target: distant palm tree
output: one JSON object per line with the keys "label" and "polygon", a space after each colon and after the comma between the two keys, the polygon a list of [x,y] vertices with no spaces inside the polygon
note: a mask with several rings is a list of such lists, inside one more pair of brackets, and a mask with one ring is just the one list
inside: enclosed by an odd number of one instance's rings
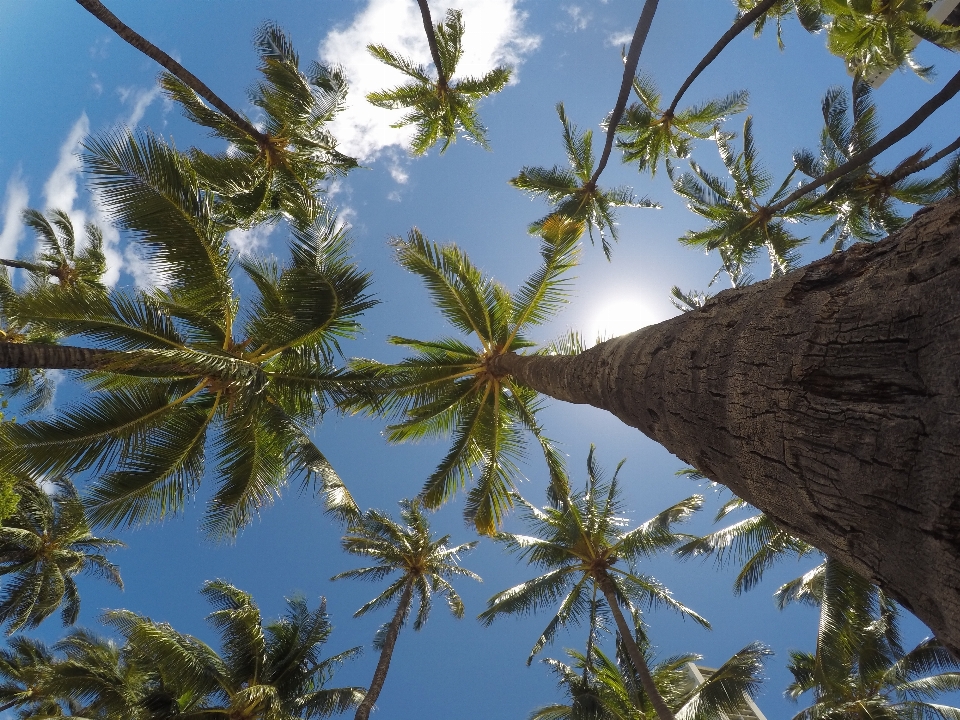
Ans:
{"label": "distant palm tree", "polygon": [[55,653],[41,641],[19,635],[8,640],[9,647],[0,649],[0,713],[15,708],[28,717],[54,716],[59,712],[49,686],[49,681],[57,660]]}
{"label": "distant palm tree", "polygon": [[463,22],[460,10],[448,10],[444,21],[433,27],[424,0],[420,6],[426,13],[424,21],[431,47],[437,77],[432,79],[423,66],[415,65],[409,60],[394,53],[382,45],[369,45],[368,50],[377,59],[414,80],[397,87],[368,94],[366,100],[378,107],[394,110],[408,110],[407,114],[392,127],[415,125],[417,129],[411,145],[413,155],[423,155],[437,142],[442,142],[441,153],[447,149],[460,132],[483,147],[488,148],[486,131],[475,109],[478,100],[502,90],[509,80],[511,72],[507,67],[498,67],[479,78],[467,77],[452,81],[462,54]]}
{"label": "distant palm tree", "polygon": [[694,140],[711,138],[718,132],[719,126],[730,115],[742,112],[747,108],[748,93],[744,91],[733,93],[721,98],[704,102],[680,111],[661,108],[661,94],[651,77],[642,75],[634,78],[633,90],[640,102],[628,106],[618,128],[617,147],[623,151],[623,163],[636,163],[640,172],[648,172],[654,176],[659,165],[663,160],[668,175],[672,180],[674,175],[673,159],[689,158]]}
{"label": "distant palm tree", "polygon": [[[657,716],[626,653],[619,653],[614,661],[597,648],[589,659],[584,654],[571,650],[566,651],[573,660],[572,666],[550,658],[544,661],[553,670],[569,699],[568,703],[557,703],[540,708],[530,715],[530,720],[652,720]],[[655,661],[646,641],[639,643],[657,688],[675,716],[690,720],[712,720],[738,715],[746,696],[755,695],[762,680],[763,658],[773,653],[758,643],[748,645],[726,661],[700,685],[692,683],[686,666],[701,659],[700,655],[690,654],[674,656],[660,662]]]}
{"label": "distant palm tree", "polygon": [[453,615],[461,619],[464,611],[462,600],[447,579],[457,576],[465,576],[480,581],[480,577],[458,564],[459,555],[474,548],[477,541],[449,547],[449,534],[438,538],[431,533],[427,519],[419,502],[405,500],[400,503],[402,525],[380,511],[369,510],[349,528],[342,541],[343,550],[372,560],[374,565],[337,574],[331,580],[356,579],[379,581],[399,572],[398,577],[378,596],[361,607],[353,616],[358,617],[396,601],[397,605],[392,620],[380,629],[374,643],[381,653],[369,690],[356,710],[356,720],[367,719],[383,687],[399,632],[410,614],[415,594],[420,607],[413,625],[414,630],[420,630],[428,618],[432,604],[431,596],[438,593],[444,597]]}
{"label": "distant palm tree", "polygon": [[791,171],[766,202],[761,199],[771,187],[771,176],[760,166],[752,130],[752,117],[747,117],[743,129],[743,150],[737,154],[730,144],[731,134],[719,133],[715,136],[721,158],[733,182],[732,188],[694,162],[690,162],[692,172],[682,174],[674,183],[674,190],[688,201],[688,209],[709,221],[707,229],[688,232],[678,240],[684,244],[720,251],[724,269],[736,285],[745,284],[736,279],[761,250],[767,252],[771,266],[771,276],[779,276],[788,271],[797,260],[795,251],[807,238],[796,238],[785,225],[803,218],[802,202],[775,213],[770,207],[787,195],[795,169]]}
{"label": "distant palm tree", "polygon": [[93,535],[82,503],[72,483],[64,476],[52,481],[52,495],[32,481],[24,480],[16,485],[19,501],[15,512],[0,525],[0,575],[7,576],[0,599],[0,623],[8,623],[8,634],[25,627],[34,628],[59,607],[64,625],[74,624],[80,611],[80,596],[73,577],[82,573],[100,576],[119,587],[123,587],[117,566],[108,561],[104,553],[124,545],[120,541]]}
{"label": "distant palm tree", "polygon": [[533,527],[534,535],[499,533],[494,539],[545,571],[543,575],[496,594],[488,600],[488,607],[478,618],[487,626],[499,616],[532,612],[560,601],[558,610],[533,647],[528,663],[553,638],[560,627],[579,620],[596,605],[596,591],[602,594],[644,687],[661,720],[671,720],[672,715],[665,701],[659,694],[642,653],[624,616],[623,609],[634,615],[644,606],[665,605],[709,628],[705,619],[674,599],[668,590],[654,578],[636,572],[635,563],[678,544],[683,538],[672,530],[672,525],[685,519],[702,506],[703,497],[694,495],[668,508],[634,529],[626,530],[617,478],[622,462],[608,483],[604,479],[591,448],[587,461],[588,478],[583,493],[563,497],[554,505],[541,510],[525,502],[527,522]]}
{"label": "distant palm tree", "polygon": [[[875,241],[891,234],[905,225],[909,218],[898,213],[895,204],[899,202],[925,205],[934,202],[941,197],[941,182],[939,178],[913,180],[901,172],[918,162],[921,153],[907,158],[889,173],[880,173],[869,163],[831,184],[809,209],[812,215],[834,220],[820,240],[833,242],[834,250],[842,250],[852,241]],[[822,109],[825,125],[821,135],[819,154],[802,149],[794,154],[795,166],[808,177],[817,178],[835,169],[875,143],[879,132],[879,121],[868,84],[854,81],[851,104],[846,93],[842,88],[831,88],[823,98]]]}
{"label": "distant palm tree", "polygon": [[[191,160],[155,137],[120,134],[87,141],[86,163],[107,209],[147,250],[147,261],[163,287],[147,290],[92,293],[53,287],[19,297],[16,319],[47,329],[59,337],[75,337],[95,344],[96,348],[0,341],[0,367],[79,369],[98,392],[51,419],[4,425],[0,430],[0,470],[34,476],[96,469],[100,473],[87,490],[92,521],[112,525],[142,523],[178,512],[200,483],[210,454],[217,460],[217,487],[204,522],[211,536],[236,534],[291,477],[316,478],[331,510],[345,516],[357,509],[338,476],[305,432],[343,388],[343,375],[334,365],[341,339],[352,337],[360,328],[356,318],[375,303],[366,293],[370,278],[349,261],[347,232],[332,214],[321,214],[308,226],[292,226],[288,263],[248,255],[238,259],[225,238],[227,231]],[[252,286],[248,301],[242,305],[230,273],[237,264]]]}
{"label": "distant palm tree", "polygon": [[613,250],[606,233],[614,242],[618,240],[615,207],[660,208],[658,204],[646,198],[637,199],[630,188],[622,186],[607,190],[600,189],[592,179],[594,172],[594,161],[591,129],[581,133],[567,118],[562,102],[556,108],[563,127],[563,141],[570,168],[523,167],[519,175],[510,180],[510,184],[534,197],[544,197],[555,207],[550,214],[531,224],[529,229],[532,234],[540,234],[547,220],[556,217],[583,224],[587,229],[592,242],[594,227],[598,231],[605,255],[609,259]]}
{"label": "distant palm tree", "polygon": [[336,140],[325,127],[344,106],[347,90],[347,81],[340,70],[313,62],[305,74],[299,70],[299,57],[287,35],[276,25],[266,23],[258,29],[254,43],[261,60],[260,71],[264,78],[250,90],[250,102],[262,112],[257,129],[252,133],[249,121],[239,122],[234,118],[206,105],[201,95],[173,74],[165,73],[159,81],[167,95],[179,104],[188,118],[230,143],[232,150],[229,154],[211,155],[193,148],[191,159],[204,184],[217,194],[219,209],[240,225],[250,225],[287,216],[302,224],[309,224],[324,208],[318,200],[323,181],[345,174],[358,165],[356,160],[336,150]]}
{"label": "distant palm tree", "polygon": [[[316,610],[310,610],[302,598],[287,599],[287,612],[280,620],[264,623],[258,607],[250,595],[220,580],[205,582],[202,593],[215,609],[207,619],[222,637],[220,653],[190,635],[181,634],[165,623],[158,623],[127,610],[108,611],[103,618],[125,637],[131,664],[137,667],[148,668],[164,682],[179,690],[163,717],[202,718],[225,716],[250,720],[303,719],[322,718],[345,710],[357,704],[363,697],[363,689],[357,687],[327,688],[337,666],[361,653],[359,647],[322,659],[321,651],[332,631],[324,599]],[[153,702],[171,700],[168,693],[166,698],[154,696]]]}
{"label": "distant palm tree", "polygon": [[[403,442],[428,437],[454,435],[450,450],[424,485],[421,496],[427,507],[434,508],[451,498],[479,465],[479,480],[466,499],[465,516],[482,533],[494,533],[510,506],[518,472],[516,464],[524,449],[523,430],[530,431],[538,441],[560,496],[566,492],[562,457],[542,431],[535,417],[540,407],[537,394],[492,369],[491,364],[498,356],[535,345],[527,333],[553,316],[566,301],[566,273],[576,265],[582,225],[557,217],[545,222],[541,234],[542,265],[514,294],[481,272],[456,245],[437,246],[414,229],[406,240],[396,239],[394,245],[399,263],[423,279],[437,308],[459,333],[473,337],[478,348],[456,337],[427,341],[393,337],[389,342],[409,348],[416,354],[392,366],[372,361],[353,361],[354,370],[371,378],[368,394],[345,403],[352,410],[388,413],[401,421],[388,427],[388,441]],[[559,347],[549,346],[539,352],[555,352]]]}

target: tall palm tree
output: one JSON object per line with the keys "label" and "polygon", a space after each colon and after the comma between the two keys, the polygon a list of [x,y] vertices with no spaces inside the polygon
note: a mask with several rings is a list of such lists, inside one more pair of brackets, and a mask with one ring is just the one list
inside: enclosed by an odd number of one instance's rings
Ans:
{"label": "tall palm tree", "polygon": [[387,413],[401,421],[388,427],[388,441],[400,442],[453,434],[452,447],[424,485],[421,496],[427,507],[434,508],[451,498],[479,465],[479,479],[467,498],[465,514],[481,534],[494,532],[513,503],[514,480],[519,476],[516,463],[524,449],[523,429],[532,432],[541,447],[560,496],[565,492],[562,457],[542,433],[535,416],[540,406],[535,393],[490,369],[490,363],[501,354],[534,345],[527,332],[547,321],[566,301],[566,272],[576,265],[582,225],[557,217],[545,222],[541,234],[542,266],[513,294],[475,267],[463,251],[453,245],[436,246],[415,229],[406,240],[396,239],[394,245],[399,263],[423,279],[440,313],[462,334],[475,336],[476,347],[456,337],[429,341],[392,337],[389,342],[409,348],[416,354],[392,366],[371,361],[354,361],[353,369],[370,377],[376,396],[359,398],[346,403],[351,409]]}
{"label": "tall palm tree", "polygon": [[[614,660],[597,648],[590,657],[572,650],[566,651],[573,661],[571,665],[552,659],[544,660],[555,674],[569,699],[568,703],[558,703],[542,707],[532,713],[529,720],[578,720],[589,718],[600,720],[650,720],[657,716],[627,656],[620,652]],[[639,642],[658,690],[674,714],[687,720],[707,720],[738,715],[744,696],[754,696],[760,684],[764,657],[773,653],[759,643],[752,643],[733,655],[699,686],[692,682],[686,666],[701,659],[700,655],[690,654],[676,655],[656,663],[648,643]]]}
{"label": "tall palm tree", "polygon": [[[309,226],[292,226],[287,264],[272,258],[236,257],[224,236],[230,225],[221,223],[191,160],[153,136],[115,135],[88,141],[87,165],[109,211],[145,248],[152,268],[163,284],[161,289],[91,293],[58,288],[26,295],[18,302],[18,317],[61,336],[93,341],[98,349],[0,342],[0,367],[56,367],[84,371],[95,393],[54,418],[0,427],[0,469],[33,476],[97,469],[88,492],[92,521],[112,525],[131,524],[158,519],[180,510],[202,480],[208,449],[217,460],[218,487],[203,523],[212,536],[236,533],[292,476],[315,477],[332,511],[348,515],[357,509],[336,473],[305,432],[343,388],[343,375],[334,365],[341,339],[352,337],[359,328],[357,317],[375,303],[366,293],[370,278],[348,260],[348,234],[331,213],[318,216]],[[242,307],[231,272],[237,265],[255,289]]]}
{"label": "tall palm tree", "polygon": [[[909,219],[897,212],[896,203],[929,204],[941,198],[940,178],[913,180],[901,171],[917,162],[919,155],[913,155],[902,162],[890,173],[877,172],[870,163],[829,185],[810,210],[812,215],[834,220],[820,239],[832,242],[835,250],[843,250],[850,241],[875,241],[900,229]],[[821,134],[819,154],[803,149],[794,154],[795,166],[810,178],[817,178],[835,169],[876,142],[879,128],[879,119],[872,101],[870,88],[866,83],[854,81],[851,104],[845,91],[840,88],[831,88],[824,97],[822,105],[825,126]]]}
{"label": "tall palm tree", "polygon": [[661,108],[661,94],[652,79],[644,74],[634,78],[633,90],[639,101],[628,106],[618,128],[617,147],[623,150],[623,163],[636,163],[640,172],[649,172],[653,177],[662,160],[668,175],[672,179],[674,175],[673,159],[689,158],[693,142],[698,139],[708,139],[715,135],[720,124],[729,116],[744,111],[747,107],[748,93],[744,91],[732,93],[722,98],[704,102],[680,111]]}
{"label": "tall palm tree", "polygon": [[250,90],[250,102],[261,111],[256,134],[251,135],[249,122],[238,123],[236,119],[205,104],[203,97],[174,74],[165,73],[159,81],[167,95],[181,106],[186,116],[194,122],[210,129],[212,134],[229,142],[233,148],[230,154],[211,155],[195,149],[191,150],[191,159],[204,184],[217,194],[219,210],[232,216],[239,224],[247,225],[286,216],[306,225],[324,208],[317,198],[322,189],[322,182],[332,177],[344,175],[359,164],[336,149],[336,140],[325,127],[344,106],[348,83],[340,70],[312,62],[306,73],[299,70],[299,57],[287,35],[276,25],[267,22],[256,32],[255,45],[261,60],[259,70],[264,78]]}
{"label": "tall palm tree", "polygon": [[[259,609],[250,595],[220,580],[205,582],[202,593],[215,609],[206,619],[221,635],[220,654],[193,636],[181,634],[166,623],[158,623],[128,610],[109,611],[103,618],[124,636],[132,665],[151,668],[164,683],[179,690],[172,705],[160,717],[199,718],[226,716],[248,720],[307,719],[327,717],[356,705],[363,697],[362,687],[328,688],[337,666],[361,653],[359,646],[323,659],[322,651],[333,629],[323,599],[316,610],[310,610],[304,598],[287,599],[287,611],[281,619],[264,623]],[[169,692],[165,698],[155,695],[140,703],[171,700]]]}
{"label": "tall palm tree", "polygon": [[479,78],[469,77],[452,80],[463,53],[462,44],[464,29],[461,12],[457,10],[448,10],[444,21],[437,24],[434,31],[425,0],[421,0],[421,9],[424,13],[424,23],[432,53],[437,77],[431,77],[426,69],[380,45],[369,45],[368,50],[376,58],[413,80],[397,87],[368,94],[366,99],[375,106],[387,109],[409,111],[392,127],[417,126],[411,146],[413,155],[422,155],[438,142],[442,142],[441,153],[447,149],[460,132],[483,147],[488,148],[486,130],[480,120],[475,107],[478,101],[503,89],[509,80],[511,71],[501,65]]}
{"label": "tall palm tree", "polygon": [[563,129],[563,141],[570,168],[523,167],[520,174],[510,180],[510,184],[534,197],[544,197],[555,207],[550,214],[531,224],[529,229],[532,234],[540,234],[547,219],[557,217],[584,224],[593,243],[593,229],[598,231],[605,255],[609,259],[612,252],[610,241],[618,241],[615,207],[660,208],[658,204],[646,198],[637,199],[631,188],[621,186],[606,191],[598,187],[594,179],[593,132],[589,130],[579,133],[577,127],[568,120],[562,103],[558,103],[556,107]]}
{"label": "tall palm tree", "polygon": [[0,527],[0,575],[8,576],[0,596],[0,623],[8,623],[8,634],[25,627],[34,628],[59,607],[64,625],[74,624],[80,611],[80,597],[74,577],[82,573],[102,577],[119,587],[123,586],[117,566],[107,560],[105,553],[124,545],[119,540],[93,536],[82,502],[70,480],[61,476],[52,481],[54,489],[52,494],[28,479],[16,484],[19,501],[13,515],[5,519]]}
{"label": "tall palm tree", "polygon": [[724,269],[733,278],[763,250],[767,252],[771,266],[771,277],[786,273],[796,260],[795,251],[807,238],[796,238],[786,227],[787,222],[795,222],[803,217],[802,210],[794,206],[776,213],[769,208],[786,195],[796,170],[792,170],[767,201],[761,200],[771,187],[771,177],[759,163],[752,130],[752,117],[747,117],[743,129],[743,151],[736,153],[730,143],[732,135],[720,132],[715,135],[721,158],[733,182],[732,188],[694,162],[690,163],[692,172],[682,174],[674,183],[674,190],[688,201],[688,209],[710,221],[708,227],[699,231],[689,231],[679,239],[681,243],[720,251]]}
{"label": "tall palm tree", "polygon": [[462,601],[448,579],[457,576],[465,576],[480,581],[480,576],[458,565],[459,555],[474,548],[477,540],[450,548],[448,535],[437,538],[432,533],[420,502],[405,500],[400,503],[401,524],[378,510],[369,510],[349,528],[342,541],[344,551],[372,560],[376,564],[335,575],[331,580],[356,579],[379,581],[399,572],[398,577],[380,594],[357,610],[353,617],[358,617],[396,601],[397,605],[392,620],[382,627],[375,640],[380,656],[370,687],[356,711],[356,720],[367,719],[383,687],[400,630],[410,615],[415,594],[419,605],[413,629],[420,630],[429,617],[433,594],[443,595],[453,616],[461,619],[464,609]]}
{"label": "tall palm tree", "polygon": [[547,607],[560,600],[559,608],[533,647],[528,663],[553,638],[560,627],[582,619],[596,604],[597,593],[603,596],[646,691],[661,720],[671,720],[672,715],[665,701],[659,694],[642,653],[624,616],[623,609],[634,615],[642,608],[663,605],[690,617],[706,627],[710,627],[705,619],[674,599],[668,590],[654,578],[637,573],[637,561],[679,544],[683,537],[672,530],[673,524],[684,520],[702,506],[703,497],[694,495],[668,508],[634,529],[627,531],[617,478],[622,461],[609,482],[605,481],[591,448],[587,461],[587,480],[583,493],[569,494],[554,505],[540,510],[524,501],[527,522],[533,529],[533,535],[499,533],[493,538],[532,564],[546,570],[543,575],[494,595],[479,618],[486,626],[505,614],[523,614]]}
{"label": "tall palm tree", "polygon": [[813,695],[813,704],[795,715],[793,720],[881,718],[904,720],[908,718],[927,717],[955,720],[960,717],[960,709],[935,702],[940,693],[960,691],[960,662],[937,639],[926,639],[907,653],[902,649],[898,626],[898,606],[882,592],[838,562],[829,558],[812,571],[779,588],[777,597],[781,607],[792,602],[803,602],[820,606],[820,619],[815,653],[792,651],[789,668],[794,677],[786,695],[795,701],[810,691]]}

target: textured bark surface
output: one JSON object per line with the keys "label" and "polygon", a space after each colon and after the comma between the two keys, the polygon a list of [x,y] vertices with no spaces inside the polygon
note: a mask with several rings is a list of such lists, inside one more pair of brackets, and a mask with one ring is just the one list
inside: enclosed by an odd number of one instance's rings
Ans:
{"label": "textured bark surface", "polygon": [[496,368],[550,397],[605,408],[774,518],[783,527],[872,580],[914,612],[960,658],[960,198],[920,212],[900,233],[876,244],[856,246],[774,280],[720,293],[703,308],[599,345],[575,357],[501,357]]}
{"label": "textured bark surface", "polygon": [[115,361],[124,354],[114,351],[39,343],[17,343],[0,341],[0,368],[62,369],[69,370],[96,370],[106,367]]}

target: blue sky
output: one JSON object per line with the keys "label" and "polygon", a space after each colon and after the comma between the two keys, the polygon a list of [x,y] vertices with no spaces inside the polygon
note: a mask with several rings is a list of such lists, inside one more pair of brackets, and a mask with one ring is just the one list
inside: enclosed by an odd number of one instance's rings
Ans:
{"label": "blue sky", "polygon": [[[357,262],[372,273],[379,304],[364,318],[365,335],[343,348],[348,356],[397,359],[385,336],[430,337],[446,332],[417,279],[394,265],[387,241],[417,225],[430,240],[457,242],[485,270],[512,288],[537,267],[537,245],[524,228],[547,211],[506,184],[524,166],[564,163],[555,104],[562,100],[573,122],[595,130],[613,104],[621,79],[620,49],[635,25],[640,1],[470,0],[431,3],[437,19],[448,6],[463,8],[466,25],[464,72],[482,72],[499,62],[515,66],[515,82],[480,107],[493,151],[460,141],[446,152],[412,160],[404,150],[410,134],[388,127],[394,119],[363,101],[364,93],[396,83],[396,78],[365,55],[365,43],[381,43],[426,62],[428,55],[414,0],[353,0],[249,2],[113,2],[108,4],[120,18],[182,62],[234,107],[253,116],[244,89],[255,80],[254,30],[267,19],[289,31],[304,63],[315,59],[343,65],[352,86],[348,109],[334,127],[344,150],[359,157],[365,167],[332,186],[328,195],[351,225]],[[18,221],[23,207],[67,209],[75,219],[107,223],[87,189],[76,155],[80,138],[123,124],[160,133],[184,149],[194,143],[221,150],[186,122],[155,88],[158,68],[74,4],[45,0],[0,2],[0,258],[30,256],[35,242]],[[232,544],[212,545],[197,530],[204,494],[179,518],[119,535],[129,547],[115,554],[127,586],[123,593],[82,577],[82,624],[93,627],[102,608],[128,607],[213,642],[198,589],[204,580],[221,577],[252,593],[268,617],[280,613],[284,597],[301,591],[313,602],[325,594],[336,627],[330,650],[367,644],[366,654],[337,675],[344,684],[367,684],[377,659],[369,640],[388,612],[353,620],[350,614],[378,591],[371,585],[327,580],[357,563],[338,549],[339,528],[321,513],[317,500],[292,487]],[[548,616],[501,620],[485,630],[473,619],[490,595],[532,575],[527,569],[486,540],[462,562],[485,580],[458,584],[468,608],[465,619],[454,622],[439,605],[421,633],[403,632],[379,706],[384,717],[519,718],[558,697],[553,677],[540,663],[525,668],[524,660]],[[625,332],[676,314],[668,299],[670,286],[706,290],[720,260],[681,246],[675,238],[701,225],[658,175],[655,182],[613,159],[600,184],[626,184],[664,205],[662,210],[623,210],[612,263],[587,242],[569,308],[541,332],[543,341],[574,327],[591,337],[603,329]],[[810,568],[813,562],[787,562],[755,591],[736,599],[730,591],[732,575],[707,564],[662,558],[645,568],[714,624],[709,632],[664,610],[648,614],[652,638],[663,656],[693,651],[715,666],[751,641],[760,640],[775,650],[758,704],[770,719],[794,714],[797,708],[782,698],[789,649],[813,650],[817,614],[806,607],[777,612],[770,595],[780,583]],[[816,146],[821,126],[820,99],[829,85],[849,85],[842,62],[826,53],[821,36],[811,36],[789,20],[782,53],[773,35],[739,37],[689,91],[687,103],[747,88],[760,155],[777,180],[789,171],[793,149]],[[639,522],[694,491],[708,495],[708,506],[686,531],[704,533],[718,504],[714,492],[673,475],[683,464],[660,447],[601,411],[552,403],[542,417],[547,434],[561,442],[576,484],[582,483],[588,446],[594,442],[601,463],[612,470],[621,457],[630,517]],[[388,447],[381,434],[383,421],[330,415],[314,435],[362,506],[393,510],[398,500],[415,494],[446,448],[439,444]],[[661,4],[640,65],[669,96],[735,16],[729,0],[673,0]],[[940,79],[928,84],[909,74],[896,75],[875,93],[885,131],[902,121],[958,69],[959,60],[933,48],[920,48],[921,61],[936,62]],[[124,236],[108,230],[109,281],[123,285],[151,283],[149,268]],[[927,143],[937,149],[956,137],[956,100],[880,162],[887,167]],[[238,251],[283,252],[283,227],[234,237]],[[472,539],[456,501],[433,516],[434,526],[460,543]],[[541,503],[546,480],[543,466],[531,460],[522,493]],[[576,627],[542,654],[563,659],[563,647],[581,648],[586,634]],[[706,168],[721,170],[715,149],[704,142],[694,155]],[[809,226],[806,260],[823,255],[817,226]],[[77,394],[66,376],[59,383],[57,404],[67,404]],[[53,618],[37,634],[52,641],[62,632]],[[919,640],[926,632],[913,622],[907,640]],[[739,131],[745,116],[738,116],[726,128]],[[770,269],[759,263],[754,275],[763,278]]]}

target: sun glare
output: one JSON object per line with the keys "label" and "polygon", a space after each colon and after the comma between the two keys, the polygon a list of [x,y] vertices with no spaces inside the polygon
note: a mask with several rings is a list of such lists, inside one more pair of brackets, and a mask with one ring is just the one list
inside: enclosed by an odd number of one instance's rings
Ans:
{"label": "sun glare", "polygon": [[602,305],[592,317],[586,339],[590,341],[597,337],[609,338],[623,335],[655,322],[655,319],[646,305],[636,300],[618,300]]}

